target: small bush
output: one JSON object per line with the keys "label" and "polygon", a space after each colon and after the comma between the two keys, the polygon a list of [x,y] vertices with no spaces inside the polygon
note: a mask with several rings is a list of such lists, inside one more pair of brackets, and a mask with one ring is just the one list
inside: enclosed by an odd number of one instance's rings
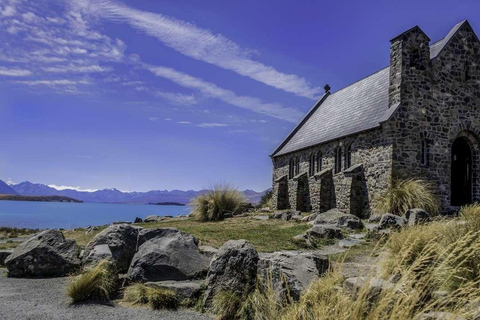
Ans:
{"label": "small bush", "polygon": [[269,207],[271,210],[273,207],[272,197],[273,195],[273,190],[269,190],[264,194],[262,195],[258,206],[260,208]]}
{"label": "small bush", "polygon": [[206,193],[198,196],[193,199],[190,204],[192,208],[192,214],[194,218],[200,221],[215,221],[222,220],[225,213],[239,214],[240,209],[243,203],[245,203],[245,198],[241,192],[226,185],[216,185],[211,189],[206,191]]}
{"label": "small bush", "polygon": [[387,212],[398,215],[403,215],[408,209],[421,208],[425,210],[432,215],[437,215],[440,210],[440,203],[433,191],[433,185],[427,181],[411,179],[399,179],[393,181],[386,193],[379,201],[376,210],[382,213],[386,213]]}
{"label": "small bush", "polygon": [[85,271],[81,274],[75,277],[75,279],[67,286],[67,295],[71,298],[73,303],[88,301],[108,301],[113,293],[115,292],[117,279],[117,274],[113,265],[110,261],[104,260],[92,269]]}
{"label": "small bush", "polygon": [[136,304],[149,304],[153,309],[157,310],[164,309],[177,309],[179,304],[178,300],[174,291],[165,289],[159,288],[148,287],[142,284],[135,284],[126,288],[124,294],[124,300]]}

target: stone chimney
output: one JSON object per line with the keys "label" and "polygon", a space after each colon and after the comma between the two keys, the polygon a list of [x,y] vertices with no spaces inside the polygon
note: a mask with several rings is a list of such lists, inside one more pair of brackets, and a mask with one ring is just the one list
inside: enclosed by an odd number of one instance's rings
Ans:
{"label": "stone chimney", "polygon": [[401,34],[391,40],[390,59],[389,105],[390,107],[403,101],[413,82],[417,82],[424,79],[430,70],[430,57],[429,38],[417,25]]}

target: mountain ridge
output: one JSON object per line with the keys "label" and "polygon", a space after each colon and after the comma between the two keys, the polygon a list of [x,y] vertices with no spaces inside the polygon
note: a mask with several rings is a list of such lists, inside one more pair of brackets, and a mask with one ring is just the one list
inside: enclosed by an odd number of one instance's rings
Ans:
{"label": "mountain ridge", "polygon": [[[4,184],[18,194],[24,196],[53,196],[53,195],[70,197],[84,202],[107,203],[142,204],[165,202],[175,202],[188,204],[192,198],[199,194],[205,193],[206,189],[197,191],[191,190],[183,191],[185,190],[152,190],[144,192],[133,191],[131,192],[124,192],[114,188],[94,191],[79,191],[72,189],[68,189],[58,190],[43,184],[25,181],[20,183],[10,185]],[[262,192],[258,192],[248,189],[241,192],[246,196],[248,202],[254,203],[258,203],[261,197],[268,189]]]}

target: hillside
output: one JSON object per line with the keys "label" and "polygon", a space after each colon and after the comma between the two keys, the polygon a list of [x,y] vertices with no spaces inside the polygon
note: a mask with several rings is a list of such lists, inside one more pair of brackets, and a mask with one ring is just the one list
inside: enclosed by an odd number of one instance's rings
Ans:
{"label": "hillside", "polygon": [[0,181],[0,194],[17,195],[18,195],[18,192],[17,192],[3,181],[1,179]]}
{"label": "hillside", "polygon": [[[103,203],[143,204],[165,202],[175,202],[183,204],[188,204],[196,195],[204,193],[205,190],[196,191],[192,190],[182,191],[184,190],[153,190],[145,192],[124,192],[114,188],[99,190],[92,192],[79,191],[70,189],[60,190],[55,189],[43,184],[33,183],[26,181],[21,183],[9,186],[16,194],[27,196],[50,196],[55,195],[68,197],[80,200],[84,202]],[[243,193],[249,203],[258,203],[264,192],[258,192],[246,189]]]}
{"label": "hillside", "polygon": [[76,199],[71,198],[62,196],[24,196],[18,195],[0,194],[0,201],[2,200],[15,201],[28,201],[49,202],[64,202],[79,203],[83,202]]}

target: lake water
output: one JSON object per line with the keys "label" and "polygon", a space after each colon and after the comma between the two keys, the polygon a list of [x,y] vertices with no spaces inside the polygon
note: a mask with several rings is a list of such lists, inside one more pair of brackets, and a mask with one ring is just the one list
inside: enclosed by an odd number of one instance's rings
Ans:
{"label": "lake water", "polygon": [[175,216],[189,213],[189,206],[183,206],[140,205],[126,204],[84,203],[35,202],[21,201],[0,201],[0,226],[26,228],[63,228],[65,229],[109,224],[115,221],[132,221],[137,217],[144,218],[149,215],[156,215],[163,216],[168,215]]}

